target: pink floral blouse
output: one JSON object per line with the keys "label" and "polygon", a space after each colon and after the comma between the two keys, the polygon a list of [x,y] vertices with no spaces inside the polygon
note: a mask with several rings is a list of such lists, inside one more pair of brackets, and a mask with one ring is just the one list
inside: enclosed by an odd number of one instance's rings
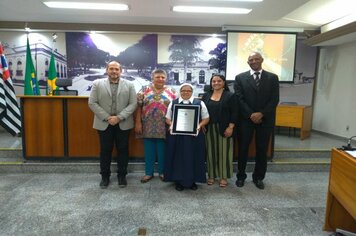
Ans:
{"label": "pink floral blouse", "polygon": [[168,105],[173,100],[177,98],[177,92],[172,88],[165,86],[161,93],[156,93],[153,88],[153,84],[148,86],[144,87],[138,92],[137,97],[138,105],[142,107],[141,119],[142,119],[142,138],[166,138],[166,132],[165,117]]}

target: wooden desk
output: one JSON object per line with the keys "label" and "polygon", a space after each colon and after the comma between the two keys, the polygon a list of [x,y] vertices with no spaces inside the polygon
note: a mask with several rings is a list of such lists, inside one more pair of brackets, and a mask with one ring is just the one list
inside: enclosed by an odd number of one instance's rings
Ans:
{"label": "wooden desk", "polygon": [[324,230],[330,231],[334,231],[338,228],[356,233],[356,159],[344,152],[334,148],[332,152],[330,168],[329,183],[327,199],[325,218]]}
{"label": "wooden desk", "polygon": [[[99,138],[96,130],[92,128],[94,115],[88,106],[88,97],[80,96],[19,96],[22,115],[22,133],[23,155],[25,159],[38,158],[99,158]],[[129,156],[132,158],[144,158],[143,140],[135,137],[134,129],[132,130],[129,137]],[[273,141],[271,138],[267,156],[272,159],[273,153]],[[250,144],[249,157],[255,157],[255,146]],[[237,160],[237,143],[235,143],[235,155],[234,160]]]}
{"label": "wooden desk", "polygon": [[310,106],[298,105],[278,105],[276,111],[276,126],[281,126],[285,127],[298,128],[300,129],[300,139],[302,140],[310,136],[311,125],[312,121],[312,107]]}
{"label": "wooden desk", "polygon": [[[23,151],[23,155],[25,159],[34,158],[98,158],[99,154],[99,138],[96,130],[92,128],[94,115],[88,106],[88,97],[72,96],[19,96],[20,100],[22,116],[22,125],[23,131],[22,135]],[[132,129],[129,139],[129,157],[142,157],[144,156],[142,139],[136,139]]]}

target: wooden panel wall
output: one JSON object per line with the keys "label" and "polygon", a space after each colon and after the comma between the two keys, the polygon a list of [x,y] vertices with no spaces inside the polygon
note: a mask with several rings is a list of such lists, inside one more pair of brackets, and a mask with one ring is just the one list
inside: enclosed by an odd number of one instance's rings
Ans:
{"label": "wooden panel wall", "polygon": [[64,156],[64,138],[63,115],[63,110],[62,99],[41,99],[38,97],[28,97],[25,99],[21,99],[23,118],[23,126],[25,138],[24,147],[26,152],[26,156],[31,157],[60,157]]}
{"label": "wooden panel wall", "polygon": [[68,157],[95,157],[99,156],[99,140],[98,135],[96,130],[92,128],[94,114],[88,107],[88,99],[82,99],[70,98],[66,100],[67,104],[67,119],[68,141]]}
{"label": "wooden panel wall", "polygon": [[[41,96],[36,97],[32,96],[21,96],[21,105],[23,112],[24,131],[23,143],[25,143],[24,154],[25,158],[43,157],[58,158],[56,157],[73,158],[99,158],[99,138],[96,130],[92,128],[94,113],[88,108],[88,97],[70,96],[55,96],[51,97]],[[135,137],[134,129],[132,130],[129,139],[129,156],[136,158],[144,158],[144,153],[143,140]],[[267,156],[272,158],[273,152],[273,139],[271,138]],[[255,146],[250,144],[249,156],[254,158],[255,152]],[[237,151],[237,144],[235,141],[234,156],[236,161]],[[113,155],[117,152],[114,150]]]}

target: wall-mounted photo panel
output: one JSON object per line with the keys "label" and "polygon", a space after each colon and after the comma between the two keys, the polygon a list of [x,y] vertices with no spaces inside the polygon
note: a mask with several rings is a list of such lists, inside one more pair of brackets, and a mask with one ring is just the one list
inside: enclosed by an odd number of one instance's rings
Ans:
{"label": "wall-mounted photo panel", "polygon": [[53,52],[58,79],[64,79],[68,78],[67,71],[67,61],[66,50],[65,33],[48,32],[32,33],[27,34],[23,32],[0,32],[0,41],[4,47],[4,53],[6,57],[12,81],[17,95],[24,95],[24,82],[26,66],[26,56],[27,36],[29,40],[30,51],[35,70],[37,74],[38,83],[42,94],[46,95],[46,89],[50,60],[52,52]]}
{"label": "wall-mounted photo panel", "polygon": [[92,82],[97,79],[106,77],[105,72],[107,62],[114,60],[121,62],[123,70],[121,77],[133,82],[137,91],[151,82],[151,72],[157,68],[163,69],[168,73],[167,84],[168,85],[178,89],[181,84],[187,82],[193,85],[195,95],[203,92],[204,85],[209,82],[212,74],[219,72],[225,74],[226,56],[226,40],[224,35],[219,37],[192,35],[170,35],[119,33],[95,34],[71,32],[66,34],[68,57],[68,75],[73,81],[73,88],[79,91],[79,95],[89,95]]}

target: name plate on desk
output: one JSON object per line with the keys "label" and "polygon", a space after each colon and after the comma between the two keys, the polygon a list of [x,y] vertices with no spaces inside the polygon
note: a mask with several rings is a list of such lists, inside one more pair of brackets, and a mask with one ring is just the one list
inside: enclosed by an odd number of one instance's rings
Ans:
{"label": "name plate on desk", "polygon": [[200,111],[200,106],[198,105],[175,104],[173,107],[173,115],[172,122],[173,126],[172,130],[172,134],[179,135],[196,135],[197,133],[197,128],[199,123]]}

